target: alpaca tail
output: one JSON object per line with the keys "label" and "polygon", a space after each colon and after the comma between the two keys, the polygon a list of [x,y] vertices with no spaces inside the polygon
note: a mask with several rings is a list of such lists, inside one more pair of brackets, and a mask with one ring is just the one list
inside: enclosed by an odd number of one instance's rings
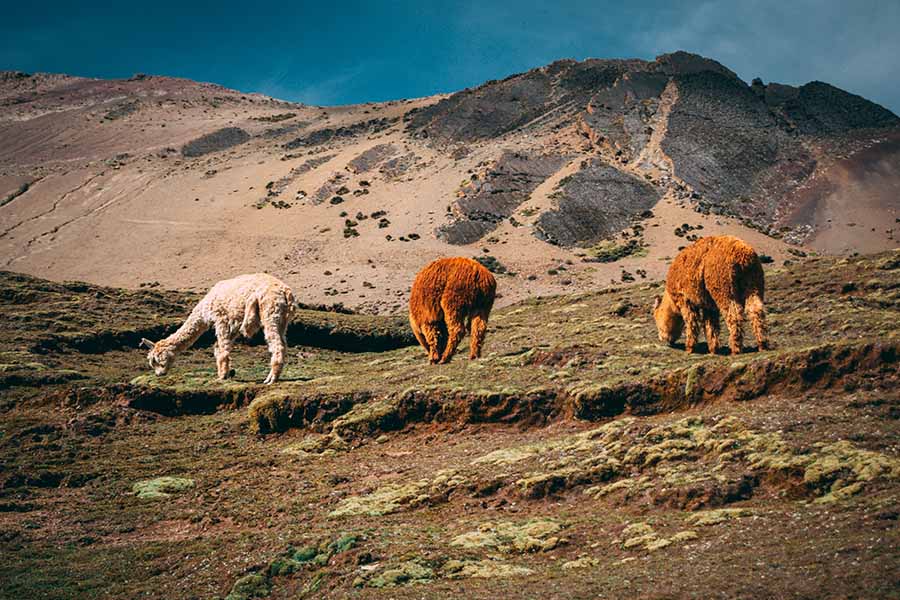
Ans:
{"label": "alpaca tail", "polygon": [[768,329],[766,321],[766,314],[762,298],[760,294],[754,291],[749,294],[745,301],[745,311],[751,323],[759,350],[768,349],[770,346],[768,339]]}

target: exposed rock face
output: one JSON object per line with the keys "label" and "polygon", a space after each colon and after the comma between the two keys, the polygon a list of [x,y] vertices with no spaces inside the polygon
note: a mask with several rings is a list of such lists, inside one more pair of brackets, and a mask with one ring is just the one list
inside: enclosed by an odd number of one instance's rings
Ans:
{"label": "exposed rock face", "polygon": [[306,135],[287,142],[283,145],[284,149],[290,150],[299,148],[316,146],[345,138],[352,138],[360,135],[376,133],[385,130],[395,123],[398,119],[384,118],[377,118],[342,127],[318,129]]}
{"label": "exposed rock face", "polygon": [[713,72],[737,80],[737,75],[732,71],[716,61],[702,56],[682,51],[677,51],[672,53],[660,55],[654,62],[648,65],[649,70],[672,76],[703,72]]}
{"label": "exposed rock face", "polygon": [[395,180],[401,178],[411,169],[416,165],[418,158],[415,153],[409,152],[386,160],[381,166],[379,170],[388,180]]}
{"label": "exposed rock face", "polygon": [[741,81],[712,72],[702,72],[676,77],[679,97],[669,115],[667,134],[661,146],[673,162],[674,172],[702,195],[706,205],[716,212],[738,215],[769,222],[774,218],[775,203],[769,203],[768,188],[784,184],[783,179],[797,185],[812,173],[816,163],[799,141],[781,129],[777,120],[764,103]]}
{"label": "exposed rock face", "polygon": [[668,77],[660,73],[635,72],[626,74],[611,87],[600,91],[592,97],[582,118],[585,132],[594,144],[610,144],[615,152],[621,152],[627,161],[638,155],[648,142],[652,131],[648,124],[658,108],[660,97],[668,82]]}
{"label": "exposed rock face", "polygon": [[370,170],[387,158],[397,154],[397,148],[391,144],[379,144],[363,152],[357,156],[348,163],[348,169],[355,173],[363,173]]}
{"label": "exposed rock face", "polygon": [[[660,95],[668,76],[699,72],[713,72],[736,79],[736,75],[715,61],[683,52],[660,56],[654,63],[637,59],[589,59],[584,61],[564,60],[498,81],[490,81],[478,87],[461,91],[414,113],[409,121],[408,129],[443,142],[476,140],[494,138],[519,128],[552,111],[562,110],[574,113],[584,109],[595,93],[617,87],[611,94],[621,100],[631,91],[643,98]],[[635,74],[647,74],[643,78]],[[617,86],[623,80],[627,82]]]}
{"label": "exposed rock face", "polygon": [[632,60],[589,60],[580,62],[562,61],[499,81],[488,82],[476,88],[464,90],[419,111],[414,114],[408,125],[409,130],[442,142],[471,141],[494,138],[517,129],[554,110],[583,108],[594,91],[610,87],[622,75],[630,69],[640,68],[646,61]]}
{"label": "exposed rock face", "polygon": [[[657,184],[662,188],[675,185],[682,199],[693,194],[698,210],[736,216],[765,231],[772,231],[792,208],[787,199],[817,172],[817,156],[829,150],[824,141],[840,136],[864,136],[871,130],[900,127],[900,120],[893,113],[869,101],[818,81],[795,87],[755,80],[750,86],[718,62],[682,51],[647,60],[565,60],[457,93],[407,116],[407,130],[415,136],[429,138],[440,148],[500,138],[522,131],[546,133],[548,129],[574,124],[611,168],[601,169],[593,162],[597,177],[585,174],[584,188],[562,203],[567,208],[541,215],[539,235],[566,245],[594,239],[622,220],[611,215],[631,215],[635,202],[586,221],[596,201],[586,200],[592,189],[599,198],[631,178],[620,171],[662,170],[667,177]],[[507,205],[509,196],[485,204],[484,193],[460,200],[460,210],[467,218],[443,229],[442,234],[458,243],[472,242],[494,227],[488,224],[510,214],[496,205]],[[668,94],[673,99],[660,111]],[[652,160],[642,154],[650,147]],[[613,197],[633,198],[631,193]]]}
{"label": "exposed rock face", "polygon": [[822,82],[814,81],[800,87],[796,87],[772,83],[764,88],[764,100],[771,111],[783,119],[788,130],[798,130],[801,134],[817,135],[841,133],[852,129],[882,127],[896,127],[900,122],[897,116],[882,107],[863,98]]}
{"label": "exposed rock face", "polygon": [[506,152],[494,164],[490,165],[480,174],[474,174],[472,180],[462,191],[463,195],[457,200],[458,219],[452,223],[439,228],[437,232],[438,237],[452,244],[463,244],[472,243],[496,228],[499,223],[510,216],[541,182],[558,170],[565,161],[564,157],[553,155],[531,157],[522,153]]}
{"label": "exposed rock face", "polygon": [[566,246],[592,244],[625,228],[639,215],[653,206],[659,200],[660,194],[656,187],[610,166],[598,159],[592,159],[572,177],[563,181],[557,209],[548,211],[540,215],[535,226],[535,234],[538,238],[551,243]]}
{"label": "exposed rock face", "polygon": [[236,127],[226,127],[213,132],[196,139],[183,146],[181,151],[183,156],[188,157],[195,157],[224,150],[244,143],[250,139],[250,135],[245,131]]}

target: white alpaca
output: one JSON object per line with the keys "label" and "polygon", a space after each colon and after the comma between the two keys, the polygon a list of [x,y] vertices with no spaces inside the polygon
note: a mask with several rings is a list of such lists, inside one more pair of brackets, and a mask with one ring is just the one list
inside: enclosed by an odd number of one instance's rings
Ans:
{"label": "white alpaca", "polygon": [[282,370],[286,345],[285,334],[295,308],[293,292],[286,284],[271,275],[260,273],[244,275],[217,283],[195,307],[185,322],[174,334],[155,343],[143,338],[140,345],[151,348],[147,359],[157,375],[164,375],[172,365],[177,355],[193,345],[200,336],[210,328],[214,328],[217,340],[214,351],[219,379],[226,379],[232,375],[229,356],[234,342],[240,334],[249,339],[262,327],[271,357],[271,369],[264,383],[268,385],[277,381]]}

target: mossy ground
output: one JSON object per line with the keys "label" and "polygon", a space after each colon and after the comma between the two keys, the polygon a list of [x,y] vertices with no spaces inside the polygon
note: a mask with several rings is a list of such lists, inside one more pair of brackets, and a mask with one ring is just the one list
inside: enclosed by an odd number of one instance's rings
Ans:
{"label": "mossy ground", "polygon": [[[900,503],[896,345],[900,268],[895,254],[839,260],[819,258],[769,273],[767,301],[775,350],[736,357],[687,354],[658,345],[648,311],[657,288],[647,285],[533,301],[496,311],[491,320],[484,359],[431,367],[416,346],[361,354],[314,347],[293,348],[284,383],[263,389],[267,358],[261,346],[240,346],[235,353],[236,381],[218,383],[209,347],[188,352],[165,379],[148,376],[143,353],[122,344],[162,322],[176,323],[189,307],[191,296],[53,284],[7,274],[2,282],[0,428],[0,551],[0,597],[101,598],[350,597],[366,598],[621,597],[807,597],[890,596],[900,586]],[[164,477],[194,481],[158,500],[139,499],[134,485]],[[349,315],[355,332],[396,326],[376,318]],[[271,425],[247,415],[251,401]]]}

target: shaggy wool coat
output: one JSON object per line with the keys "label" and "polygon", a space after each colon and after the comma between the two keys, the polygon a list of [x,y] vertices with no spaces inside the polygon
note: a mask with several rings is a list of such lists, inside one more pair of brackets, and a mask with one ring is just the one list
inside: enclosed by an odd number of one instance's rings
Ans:
{"label": "shaggy wool coat", "polygon": [[701,327],[705,330],[710,354],[714,353],[718,345],[720,315],[724,317],[730,333],[729,345],[734,355],[742,350],[744,318],[749,316],[759,349],[767,348],[768,342],[763,300],[765,289],[763,268],[755,251],[746,242],[731,236],[712,236],[701,239],[678,254],[668,272],[665,294],[655,302],[654,314],[661,340],[673,345],[684,328],[686,339],[686,351],[693,352]]}
{"label": "shaggy wool coat", "polygon": [[477,261],[467,258],[457,257],[436,260],[424,267],[415,279],[411,291],[409,316],[412,329],[417,339],[426,352],[431,363],[447,363],[452,357],[466,331],[471,331],[470,360],[480,357],[485,337],[488,319],[496,295],[496,281],[493,275]]}
{"label": "shaggy wool coat", "polygon": [[276,382],[283,368],[286,345],[285,334],[295,308],[295,300],[292,290],[283,282],[273,276],[263,273],[237,276],[217,283],[195,307],[185,322],[174,334],[156,343],[142,339],[142,345],[151,347],[147,360],[158,375],[165,374],[177,355],[193,345],[202,334],[211,328],[215,331],[217,341],[214,351],[219,379],[227,379],[233,374],[230,361],[230,353],[235,340],[242,335],[249,340],[261,327],[271,356],[270,371],[264,383],[269,384]]}

